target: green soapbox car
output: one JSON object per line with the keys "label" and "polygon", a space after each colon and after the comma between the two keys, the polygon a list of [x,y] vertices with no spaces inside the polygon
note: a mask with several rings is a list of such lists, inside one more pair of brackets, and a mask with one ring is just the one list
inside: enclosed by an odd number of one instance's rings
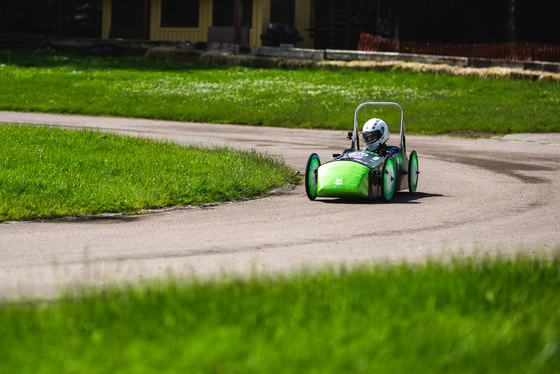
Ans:
{"label": "green soapbox car", "polygon": [[[311,154],[308,159],[305,171],[305,187],[308,198],[314,200],[319,197],[357,198],[374,199],[381,196],[384,201],[391,200],[395,192],[407,189],[412,194],[416,192],[419,172],[417,152],[413,150],[407,158],[406,149],[404,111],[401,105],[393,102],[366,102],[359,105],[355,110],[353,132],[348,132],[348,137],[351,141],[351,146],[340,154],[333,155],[334,159],[323,164],[316,153]],[[361,108],[371,105],[396,106],[401,110],[400,133],[400,147],[392,146],[384,147],[382,152],[375,153],[360,149],[359,138],[358,114]]]}

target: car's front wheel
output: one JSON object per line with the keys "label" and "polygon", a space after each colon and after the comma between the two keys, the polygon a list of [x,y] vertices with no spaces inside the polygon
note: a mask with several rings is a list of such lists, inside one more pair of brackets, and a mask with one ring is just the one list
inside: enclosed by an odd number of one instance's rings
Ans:
{"label": "car's front wheel", "polygon": [[321,163],[318,155],[314,153],[309,156],[306,167],[305,176],[305,185],[307,197],[311,200],[315,200],[317,196],[318,190],[317,184],[318,176],[318,169]]}
{"label": "car's front wheel", "polygon": [[386,156],[382,168],[382,194],[385,201],[389,201],[393,196],[395,191],[396,183],[396,165],[394,159],[390,156]]}
{"label": "car's front wheel", "polygon": [[418,166],[418,159],[416,151],[413,150],[410,155],[409,159],[408,170],[408,179],[409,191],[412,195],[413,194],[415,193],[417,188],[419,171]]}

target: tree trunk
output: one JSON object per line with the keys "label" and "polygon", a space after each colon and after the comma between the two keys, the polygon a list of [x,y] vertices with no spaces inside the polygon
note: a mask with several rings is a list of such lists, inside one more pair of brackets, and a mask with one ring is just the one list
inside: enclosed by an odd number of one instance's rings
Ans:
{"label": "tree trunk", "polygon": [[400,50],[400,42],[399,44],[400,38],[400,0],[393,0],[393,18],[392,22],[393,30],[393,37],[396,41],[396,51],[399,52]]}
{"label": "tree trunk", "polygon": [[242,0],[235,0],[234,5],[234,44],[239,45],[241,44],[242,21]]}
{"label": "tree trunk", "polygon": [[515,21],[515,0],[507,0],[507,17],[508,37],[508,41],[510,44],[510,58],[515,58],[515,52],[516,54],[515,47],[516,38]]}

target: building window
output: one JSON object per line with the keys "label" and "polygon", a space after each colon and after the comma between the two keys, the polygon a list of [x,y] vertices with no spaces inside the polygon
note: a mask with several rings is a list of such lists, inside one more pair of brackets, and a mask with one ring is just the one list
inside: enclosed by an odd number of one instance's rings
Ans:
{"label": "building window", "polygon": [[161,0],[161,27],[198,27],[199,23],[199,0]]}

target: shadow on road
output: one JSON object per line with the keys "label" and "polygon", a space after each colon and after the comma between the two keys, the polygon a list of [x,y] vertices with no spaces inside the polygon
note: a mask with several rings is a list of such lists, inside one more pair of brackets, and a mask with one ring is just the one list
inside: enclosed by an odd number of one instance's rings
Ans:
{"label": "shadow on road", "polygon": [[320,198],[316,201],[329,204],[386,204],[420,204],[422,199],[434,197],[445,197],[441,194],[436,194],[420,192],[416,192],[415,194],[410,194],[406,192],[402,192],[394,195],[393,200],[386,202],[380,197],[370,200],[366,199],[354,198],[330,198],[324,199]]}
{"label": "shadow on road", "polygon": [[52,221],[58,221],[66,223],[87,224],[109,224],[128,223],[137,221],[143,218],[145,216],[134,214],[129,215],[123,214],[116,214],[112,215],[98,215],[77,217],[57,219]]}

